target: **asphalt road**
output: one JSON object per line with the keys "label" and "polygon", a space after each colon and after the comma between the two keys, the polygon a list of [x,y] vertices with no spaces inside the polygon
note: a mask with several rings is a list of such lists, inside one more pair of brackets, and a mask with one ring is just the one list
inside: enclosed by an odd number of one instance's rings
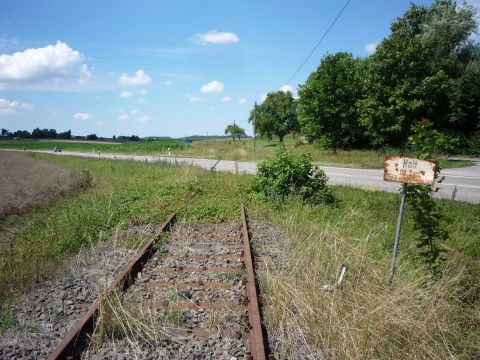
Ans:
{"label": "asphalt road", "polygon": [[[69,152],[53,153],[49,151],[35,150],[31,152],[54,154],[60,156],[72,156],[102,159],[125,160],[137,161],[153,163],[160,162],[175,164],[189,164],[197,166],[210,171],[223,171],[237,173],[256,174],[256,162],[248,162],[225,160],[191,158],[160,156],[153,156],[97,153]],[[480,159],[478,159],[473,166],[464,168],[450,169],[443,170],[441,174],[445,179],[442,183],[437,185],[440,189],[434,196],[464,201],[477,204],[480,203]],[[381,191],[398,192],[401,186],[399,183],[383,182],[383,170],[371,169],[359,169],[325,166],[320,166],[329,178],[329,184],[335,184],[363,188],[375,188]]]}

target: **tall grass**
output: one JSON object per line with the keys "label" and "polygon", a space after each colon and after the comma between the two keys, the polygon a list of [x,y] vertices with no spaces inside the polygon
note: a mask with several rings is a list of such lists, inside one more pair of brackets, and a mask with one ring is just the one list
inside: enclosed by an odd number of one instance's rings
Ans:
{"label": "tall grass", "polygon": [[179,218],[189,223],[238,219],[239,205],[241,200],[252,203],[254,200],[248,192],[248,177],[217,173],[212,174],[193,167],[174,167],[161,164],[150,164],[69,158],[42,155],[43,158],[72,169],[87,169],[92,177],[92,187],[84,192],[61,198],[43,208],[27,214],[9,216],[1,223],[0,240],[0,301],[16,292],[27,289],[35,283],[53,274],[53,269],[58,268],[62,261],[78,251],[82,246],[94,244],[109,237],[120,227],[149,223],[158,224],[165,220],[172,212],[177,212]]}
{"label": "tall grass", "polygon": [[[317,359],[323,356],[328,359],[478,359],[480,355],[480,295],[478,291],[479,269],[478,265],[479,235],[469,241],[471,248],[467,251],[458,243],[464,239],[461,233],[462,220],[455,216],[450,225],[452,236],[448,261],[443,264],[443,275],[439,281],[432,281],[430,274],[416,255],[413,233],[408,217],[403,235],[397,277],[393,285],[389,287],[387,279],[397,203],[395,197],[384,194],[366,194],[362,196],[361,192],[342,189],[341,205],[336,209],[306,207],[294,202],[289,203],[287,212],[282,211],[273,216],[285,232],[285,242],[281,249],[281,265],[264,262],[260,274],[265,303],[264,312],[268,328],[282,345],[283,355],[290,359]],[[321,286],[334,284],[341,265],[346,263],[348,268],[344,284],[328,292]],[[480,227],[474,211],[466,216],[476,230]],[[463,206],[448,203],[448,207],[458,210]],[[381,208],[374,208],[379,200],[386,205]]]}

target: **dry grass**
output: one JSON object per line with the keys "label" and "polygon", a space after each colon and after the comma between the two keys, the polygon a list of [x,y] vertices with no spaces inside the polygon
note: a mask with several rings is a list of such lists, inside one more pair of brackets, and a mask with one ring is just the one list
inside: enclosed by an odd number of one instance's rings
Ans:
{"label": "dry grass", "polygon": [[0,151],[0,172],[2,175],[0,178],[0,219],[4,218],[7,214],[21,212],[29,208],[39,206],[43,206],[49,203],[57,197],[66,194],[72,190],[81,187],[88,187],[90,182],[88,174],[81,172],[73,172],[47,162],[38,159],[31,155],[29,156],[11,152]]}
{"label": "dry grass", "polygon": [[[453,262],[448,264],[440,281],[431,282],[424,268],[401,270],[393,286],[387,284],[388,261],[380,261],[372,255],[371,242],[377,241],[384,228],[373,225],[369,234],[360,238],[346,238],[327,222],[314,224],[306,222],[301,211],[297,210],[282,224],[286,231],[286,240],[279,268],[267,262],[263,262],[260,278],[266,302],[264,311],[269,330],[281,347],[282,356],[292,359],[478,359],[480,355],[480,306],[463,304],[461,283],[465,276],[464,269],[461,264]],[[345,280],[341,288],[337,287],[332,291],[323,290],[321,285],[334,284],[338,271],[344,262],[349,266]],[[343,214],[355,227],[355,214]],[[408,266],[406,261],[400,261],[400,266]]]}
{"label": "dry grass", "polygon": [[99,311],[92,337],[94,347],[99,347],[105,342],[112,341],[125,340],[136,352],[141,352],[141,346],[146,344],[154,346],[162,343],[167,335],[158,323],[158,319],[152,311],[141,307],[131,308],[123,301],[123,294],[120,292],[114,292],[108,295],[103,291],[100,297],[99,307]]}

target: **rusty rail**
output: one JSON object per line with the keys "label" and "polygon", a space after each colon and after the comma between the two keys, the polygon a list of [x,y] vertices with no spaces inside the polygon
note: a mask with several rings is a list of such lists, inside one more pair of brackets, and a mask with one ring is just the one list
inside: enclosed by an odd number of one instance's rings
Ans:
{"label": "rusty rail", "polygon": [[258,296],[255,282],[254,265],[251,251],[247,217],[245,206],[242,203],[241,207],[242,219],[242,237],[244,248],[244,260],[247,271],[247,282],[246,286],[248,302],[248,313],[251,330],[250,334],[251,350],[251,354],[254,360],[266,360],[266,350],[265,341],[263,336],[260,312],[258,301]]}
{"label": "rusty rail", "polygon": [[[247,273],[246,294],[248,299],[242,304],[231,304],[223,302],[202,302],[198,303],[188,302],[182,303],[182,307],[187,308],[226,309],[224,308],[248,309],[249,322],[247,331],[250,342],[250,358],[254,360],[260,360],[273,359],[273,354],[267,354],[267,348],[263,332],[256,285],[255,280],[254,265],[251,250],[247,216],[245,206],[241,204],[242,227],[243,259]],[[98,298],[89,308],[87,314],[77,322],[74,327],[57,346],[46,360],[69,359],[75,359],[80,357],[81,352],[86,345],[89,333],[93,332],[95,324],[95,318],[98,314],[100,302]],[[153,253],[152,246],[159,238],[162,233],[169,230],[175,219],[176,215],[172,214],[165,222],[155,236],[144,245],[137,254],[116,277],[106,291],[107,296],[117,290],[125,291],[134,281],[136,276]],[[185,270],[198,272],[200,270],[212,272],[226,271],[241,268],[215,268],[193,269],[180,267],[174,269],[161,267],[160,271],[181,271]],[[207,283],[190,283],[189,285],[201,288],[214,287],[231,287],[232,284]],[[160,283],[149,286],[161,288],[177,285],[171,284]],[[145,306],[162,308],[162,303],[153,303]],[[222,256],[228,259],[233,256]]]}
{"label": "rusty rail", "polygon": [[[48,357],[47,360],[70,359],[79,358],[79,352],[84,345],[87,337],[85,335],[93,330],[95,317],[98,312],[99,304],[98,298],[90,307],[86,315],[77,322],[73,329],[69,332]],[[159,238],[161,234],[169,229],[176,219],[176,214],[174,213],[167,219],[155,236],[144,245],[137,254],[116,277],[106,291],[107,295],[112,293],[117,289],[125,290],[131,283],[142,266],[150,256],[152,252],[152,246]]]}

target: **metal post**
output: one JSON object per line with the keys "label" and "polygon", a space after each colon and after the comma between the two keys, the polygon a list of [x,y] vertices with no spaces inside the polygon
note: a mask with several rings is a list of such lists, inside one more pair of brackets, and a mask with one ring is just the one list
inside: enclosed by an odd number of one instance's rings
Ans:
{"label": "metal post", "polygon": [[253,126],[253,151],[255,154],[256,150],[256,114],[257,102],[255,101],[254,109]]}
{"label": "metal post", "polygon": [[394,275],[395,271],[395,266],[397,258],[399,242],[400,241],[401,225],[402,227],[403,216],[407,192],[407,184],[405,183],[404,182],[403,187],[401,201],[397,223],[396,233],[394,245],[392,261],[390,271],[389,278],[389,282],[390,284],[393,280]]}

